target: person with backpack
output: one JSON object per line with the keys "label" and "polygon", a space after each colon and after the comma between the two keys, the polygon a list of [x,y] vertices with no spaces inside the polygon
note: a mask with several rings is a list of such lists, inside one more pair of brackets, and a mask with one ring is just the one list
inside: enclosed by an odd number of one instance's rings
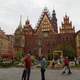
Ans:
{"label": "person with backpack", "polygon": [[45,80],[45,73],[47,66],[47,62],[45,58],[46,57],[42,57],[41,62],[40,60],[41,68],[41,80]]}
{"label": "person with backpack", "polygon": [[64,71],[62,73],[63,75],[66,71],[67,70],[68,70],[68,74],[71,74],[72,73],[70,69],[69,62],[69,61],[68,57],[65,57],[64,60]]}
{"label": "person with backpack", "polygon": [[27,53],[23,59],[24,65],[24,69],[22,75],[22,80],[26,80],[27,77],[27,80],[31,79],[30,78],[31,69],[32,61],[31,56],[28,52],[28,55]]}

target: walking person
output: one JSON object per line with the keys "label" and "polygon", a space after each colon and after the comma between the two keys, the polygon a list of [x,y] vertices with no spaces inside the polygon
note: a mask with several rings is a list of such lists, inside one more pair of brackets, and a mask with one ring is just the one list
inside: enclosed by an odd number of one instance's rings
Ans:
{"label": "walking person", "polygon": [[62,72],[63,74],[67,71],[65,70],[68,70],[68,74],[71,74],[72,73],[70,69],[69,62],[69,61],[68,57],[65,57],[64,60],[64,71]]}
{"label": "walking person", "polygon": [[40,62],[41,64],[41,80],[45,80],[45,73],[47,65],[47,62],[45,58],[43,57]]}
{"label": "walking person", "polygon": [[28,52],[28,55],[27,53],[23,59],[24,63],[24,69],[22,75],[22,80],[26,80],[27,77],[27,80],[31,79],[30,78],[31,69],[32,61],[31,56]]}

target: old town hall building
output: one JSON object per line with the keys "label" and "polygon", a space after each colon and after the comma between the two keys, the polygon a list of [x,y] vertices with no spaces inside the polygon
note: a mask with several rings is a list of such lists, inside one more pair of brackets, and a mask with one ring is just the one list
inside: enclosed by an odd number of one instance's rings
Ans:
{"label": "old town hall building", "polygon": [[[4,52],[7,53],[5,52],[10,52],[10,54],[13,54],[9,51],[11,51],[12,49],[13,53],[17,53],[19,51],[23,51],[26,53],[24,54],[29,53],[30,53],[37,56],[46,56],[50,53],[59,52],[61,51],[64,55],[64,50],[66,50],[70,49],[74,52],[76,56],[80,56],[80,31],[76,32],[75,33],[75,29],[74,26],[73,26],[71,21],[70,21],[68,16],[66,15],[64,16],[63,21],[60,27],[60,30],[58,25],[57,22],[56,14],[55,10],[53,10],[52,15],[53,16],[50,16],[49,11],[45,8],[43,11],[39,20],[36,27],[33,29],[31,24],[29,20],[28,19],[25,21],[25,25],[23,26],[21,22],[21,18],[20,21],[18,28],[15,30],[14,35],[7,35],[2,33],[4,32],[0,31],[0,46],[1,46],[0,50],[0,54],[4,54]],[[3,37],[4,36],[6,37]]]}
{"label": "old town hall building", "polygon": [[57,29],[60,27],[58,27],[56,15],[55,10],[53,10],[52,15],[53,16],[50,16],[49,11],[45,8],[42,13],[37,25],[33,30],[31,23],[30,25],[30,21],[27,19],[24,26],[22,26],[21,21],[20,19],[20,23],[18,27],[15,32],[14,37],[15,38],[14,41],[14,47],[16,51],[23,50],[24,50],[25,53],[28,53],[29,52],[33,54],[38,56],[42,55],[47,56],[48,54],[57,50],[62,51],[67,47],[67,49],[71,48],[77,56],[80,56],[80,31],[76,32],[75,33],[75,28],[72,24],[72,22],[70,21],[68,16],[66,15],[64,16],[62,24],[59,30]]}

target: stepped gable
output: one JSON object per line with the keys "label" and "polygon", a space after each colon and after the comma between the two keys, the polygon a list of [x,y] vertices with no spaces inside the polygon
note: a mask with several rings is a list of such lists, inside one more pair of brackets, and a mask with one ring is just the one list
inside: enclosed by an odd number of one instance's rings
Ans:
{"label": "stepped gable", "polygon": [[63,19],[64,21],[62,23],[62,27],[60,29],[60,33],[75,33],[75,29],[72,25],[72,23],[69,19],[69,18],[65,13],[65,17]]}
{"label": "stepped gable", "polygon": [[52,26],[50,13],[49,12],[47,8],[45,8],[42,13],[40,19],[37,24],[37,27],[36,32],[40,26],[42,21],[43,21],[43,20],[46,15],[51,25]]}

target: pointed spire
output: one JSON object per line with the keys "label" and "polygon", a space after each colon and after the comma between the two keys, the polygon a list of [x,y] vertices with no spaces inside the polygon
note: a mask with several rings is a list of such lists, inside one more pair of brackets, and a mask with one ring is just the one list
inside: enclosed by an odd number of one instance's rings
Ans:
{"label": "pointed spire", "polygon": [[20,19],[19,26],[17,27],[22,28],[22,15],[20,15]]}
{"label": "pointed spire", "polygon": [[52,14],[52,20],[51,18],[54,29],[55,32],[58,32],[57,21],[55,9],[53,9]]}
{"label": "pointed spire", "polygon": [[21,34],[22,28],[22,16],[20,14],[20,19],[18,27],[15,32],[15,34],[19,33],[20,32]]}

